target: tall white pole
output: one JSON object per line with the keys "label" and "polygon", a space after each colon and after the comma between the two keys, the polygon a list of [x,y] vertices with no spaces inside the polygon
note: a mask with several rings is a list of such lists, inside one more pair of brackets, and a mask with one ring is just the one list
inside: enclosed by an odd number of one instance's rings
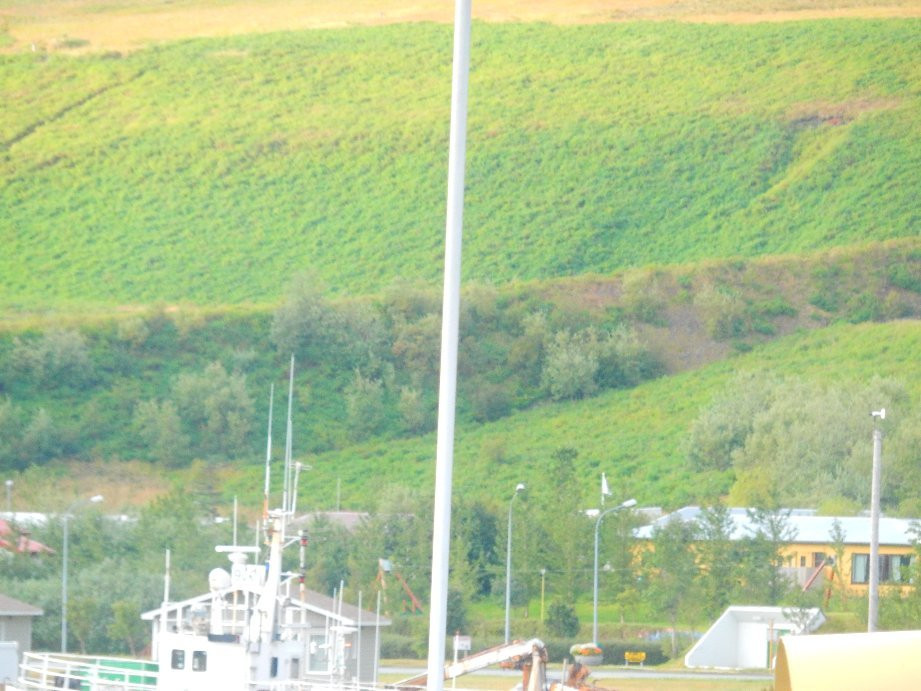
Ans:
{"label": "tall white pole", "polygon": [[68,618],[68,558],[69,536],[69,521],[70,513],[80,505],[84,503],[100,503],[103,499],[102,495],[95,495],[88,499],[79,499],[71,504],[64,513],[63,518],[62,571],[62,593],[61,616],[61,652],[66,654],[67,650]]}
{"label": "tall white pole", "polygon": [[445,257],[438,423],[436,458],[433,543],[427,676],[427,688],[436,691],[443,690],[444,672],[451,515],[451,507],[459,315],[466,137],[467,97],[470,46],[471,0],[456,0],[447,199]]}
{"label": "tall white pole", "polygon": [[274,397],[274,383],[270,384],[270,399],[268,420],[267,437],[266,457],[264,475],[264,496],[263,519],[267,518],[269,510],[270,480],[271,468],[272,436],[272,424]]}
{"label": "tall white pole", "polygon": [[600,512],[596,520],[594,532],[594,557],[593,580],[593,618],[592,641],[594,645],[598,646],[598,603],[599,581],[599,532],[600,526],[604,517],[608,514],[637,505],[635,499],[630,499],[617,506]]}
{"label": "tall white pole", "polygon": [[881,460],[882,433],[877,420],[885,418],[885,409],[871,413],[874,419],[872,475],[871,484],[871,505],[870,509],[871,527],[869,566],[868,603],[868,632],[873,632],[877,630],[878,619],[879,561],[879,528],[880,506]]}
{"label": "tall white pole", "polygon": [[376,611],[375,630],[374,663],[372,683],[375,687],[378,682],[378,675],[380,644],[380,621],[381,599],[381,591],[378,590],[377,594]]}
{"label": "tall white pole", "polygon": [[510,604],[511,582],[511,559],[512,537],[512,509],[515,497],[526,487],[520,483],[516,487],[515,491],[509,503],[508,519],[507,538],[505,604],[504,635],[504,642],[508,644],[510,637]]}
{"label": "tall white pole", "polygon": [[61,653],[67,653],[67,634],[68,630],[67,619],[67,610],[68,602],[67,598],[68,590],[68,529],[69,517],[65,512],[63,519],[62,571],[61,637]]}

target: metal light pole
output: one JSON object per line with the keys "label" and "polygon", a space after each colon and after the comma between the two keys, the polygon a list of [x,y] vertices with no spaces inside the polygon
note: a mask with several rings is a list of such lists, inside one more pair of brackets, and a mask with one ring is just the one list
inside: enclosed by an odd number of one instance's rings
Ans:
{"label": "metal light pole", "polygon": [[458,344],[459,338],[459,315],[467,117],[467,98],[470,56],[471,0],[455,0],[454,41],[448,167],[448,182],[445,237],[445,266],[444,275],[436,459],[430,609],[428,640],[427,689],[441,691],[443,684],[451,522],[451,508]]}
{"label": "metal light pole", "polygon": [[510,637],[510,599],[511,577],[511,556],[512,534],[512,509],[514,500],[525,487],[524,483],[518,483],[514,493],[509,503],[507,539],[506,587],[505,592],[505,614],[504,641],[508,644]]}
{"label": "metal light pole", "polygon": [[546,568],[541,568],[540,572],[541,574],[541,596],[540,617],[540,621],[543,625],[544,619],[545,585]]}
{"label": "metal light pole", "polygon": [[95,495],[88,499],[80,499],[71,504],[65,512],[63,516],[63,535],[62,558],[62,594],[61,617],[61,653],[67,653],[67,609],[68,577],[68,556],[69,524],[70,512],[83,503],[100,503],[103,499],[103,495]]}
{"label": "metal light pole", "polygon": [[871,488],[871,505],[870,509],[871,525],[868,596],[868,632],[873,632],[877,630],[878,616],[879,560],[879,527],[880,505],[881,460],[882,432],[877,421],[885,419],[886,412],[884,408],[878,411],[870,412],[874,422],[873,439],[873,454]]}
{"label": "metal light pole", "polygon": [[622,509],[633,507],[637,503],[635,499],[630,499],[617,506],[598,513],[595,524],[594,533],[594,558],[593,581],[593,638],[592,643],[597,646],[598,642],[598,574],[599,552],[599,529],[603,518],[607,515]]}

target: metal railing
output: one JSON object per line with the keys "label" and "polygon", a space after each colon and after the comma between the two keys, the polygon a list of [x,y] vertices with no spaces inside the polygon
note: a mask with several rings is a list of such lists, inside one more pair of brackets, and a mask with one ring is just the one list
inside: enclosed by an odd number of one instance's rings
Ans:
{"label": "metal railing", "polygon": [[17,684],[22,691],[58,691],[62,689],[78,689],[82,691],[150,691],[157,688],[158,673],[156,664],[148,661],[52,653],[30,653],[24,653]]}

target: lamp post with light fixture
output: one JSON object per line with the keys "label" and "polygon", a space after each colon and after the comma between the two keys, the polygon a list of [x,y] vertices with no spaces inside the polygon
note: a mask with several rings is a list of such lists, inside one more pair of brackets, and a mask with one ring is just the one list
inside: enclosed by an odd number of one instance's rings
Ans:
{"label": "lamp post with light fixture", "polygon": [[633,507],[637,503],[635,499],[629,499],[619,505],[603,511],[596,510],[591,512],[585,512],[590,515],[597,515],[594,531],[594,553],[593,586],[593,636],[592,643],[597,646],[598,644],[598,589],[599,541],[599,531],[601,523],[604,517],[609,514],[620,510]]}
{"label": "lamp post with light fixture", "polygon": [[62,594],[61,617],[61,653],[67,653],[67,602],[68,584],[68,559],[69,523],[70,513],[79,506],[85,503],[100,503],[103,499],[103,495],[95,495],[87,499],[79,499],[70,505],[63,515],[63,535],[62,558]]}
{"label": "lamp post with light fixture", "polygon": [[515,499],[521,491],[525,489],[524,483],[518,483],[509,504],[507,536],[507,552],[506,575],[505,604],[505,612],[504,641],[508,644],[510,637],[510,602],[511,580],[511,558],[512,536],[512,509]]}

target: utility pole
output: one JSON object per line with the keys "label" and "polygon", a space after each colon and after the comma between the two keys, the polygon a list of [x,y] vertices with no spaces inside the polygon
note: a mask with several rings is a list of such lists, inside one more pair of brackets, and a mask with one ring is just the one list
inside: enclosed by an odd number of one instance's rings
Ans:
{"label": "utility pole", "polygon": [[870,510],[871,528],[869,566],[868,603],[868,632],[873,632],[877,630],[878,618],[879,584],[879,528],[880,506],[881,462],[882,432],[878,421],[885,419],[886,412],[884,408],[878,411],[870,412],[874,422],[873,439],[873,452],[871,490],[871,506]]}

